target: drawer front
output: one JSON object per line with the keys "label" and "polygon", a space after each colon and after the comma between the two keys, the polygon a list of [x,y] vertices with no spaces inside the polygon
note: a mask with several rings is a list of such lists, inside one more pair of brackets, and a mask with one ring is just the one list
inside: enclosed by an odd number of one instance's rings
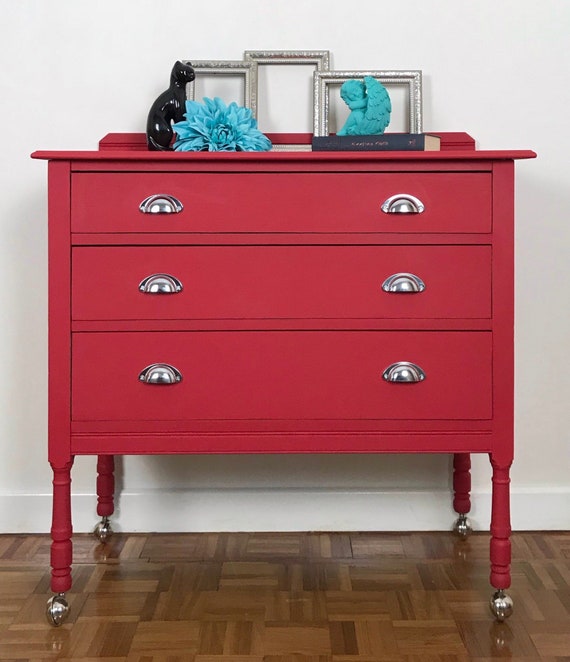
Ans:
{"label": "drawer front", "polygon": [[[475,173],[143,173],[77,173],[72,176],[72,232],[141,232],[145,233],[208,232],[292,232],[296,233],[313,232],[468,233],[490,232],[491,228],[491,174]],[[388,213],[381,210],[382,204],[396,195],[412,196],[421,202],[422,213]],[[171,196],[181,203],[181,211],[174,212],[173,202],[148,203],[149,211],[172,210],[164,213],[142,213],[139,208],[142,202],[158,194]],[[393,203],[392,209],[410,209],[410,205]]]}
{"label": "drawer front", "polygon": [[[234,332],[108,333],[76,333],[72,342],[72,416],[75,421],[139,421],[143,420],[184,421],[213,420],[269,419],[273,420],[426,419],[489,419],[492,414],[492,369],[491,334],[487,332],[417,332],[345,331],[338,332],[298,331],[278,332],[238,331]],[[403,361],[415,364],[426,374],[423,381],[404,383],[385,381],[383,372],[395,363]],[[141,382],[140,372],[152,364],[166,364],[179,371],[182,380],[164,384]],[[165,373],[156,367],[145,376],[152,381]]]}
{"label": "drawer front", "polygon": [[73,249],[73,278],[72,313],[75,320],[159,319],[368,318],[489,318],[491,313],[491,248],[487,246],[414,246],[257,246],[143,247],[77,247]]}

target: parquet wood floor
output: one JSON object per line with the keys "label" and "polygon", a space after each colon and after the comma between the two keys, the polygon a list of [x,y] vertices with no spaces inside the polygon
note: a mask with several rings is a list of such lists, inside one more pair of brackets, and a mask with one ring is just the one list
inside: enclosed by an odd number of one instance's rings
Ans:
{"label": "parquet wood floor", "polygon": [[291,533],[287,534],[117,534],[104,546],[88,535],[74,535],[74,587],[68,596],[72,609],[68,622],[54,630],[45,622],[44,611],[49,592],[49,537],[41,535],[0,535],[0,660],[65,660],[127,662],[428,662],[511,660],[570,661],[570,533],[514,533],[513,538],[513,588],[509,591],[515,602],[515,614],[503,625],[494,622],[488,608],[488,534],[475,533],[465,542],[448,533],[362,534]]}

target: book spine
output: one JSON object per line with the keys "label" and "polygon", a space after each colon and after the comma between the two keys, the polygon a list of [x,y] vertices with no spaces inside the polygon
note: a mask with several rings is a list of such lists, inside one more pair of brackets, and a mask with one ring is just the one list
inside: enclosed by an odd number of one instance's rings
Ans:
{"label": "book spine", "polygon": [[374,136],[327,136],[313,137],[312,144],[314,151],[381,151],[385,150],[404,151],[421,151],[425,149],[425,136],[422,134],[409,134],[403,135],[386,134]]}

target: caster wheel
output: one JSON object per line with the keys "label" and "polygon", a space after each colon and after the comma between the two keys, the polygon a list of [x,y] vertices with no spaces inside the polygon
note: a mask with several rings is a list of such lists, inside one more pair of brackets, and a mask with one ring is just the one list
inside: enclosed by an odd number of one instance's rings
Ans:
{"label": "caster wheel", "polygon": [[93,532],[94,536],[102,543],[104,543],[112,536],[113,532],[109,519],[107,517],[103,517],[101,521],[97,524]]}
{"label": "caster wheel", "polygon": [[490,608],[497,621],[502,622],[512,614],[514,605],[511,597],[506,594],[503,590],[498,590],[493,595],[490,602]]}
{"label": "caster wheel", "polygon": [[60,593],[53,596],[48,600],[46,608],[46,616],[49,624],[55,627],[61,626],[67,618],[70,611],[70,608],[64,594]]}
{"label": "caster wheel", "polygon": [[465,514],[460,514],[454,524],[453,530],[458,536],[464,539],[468,537],[472,531],[472,527],[469,520]]}

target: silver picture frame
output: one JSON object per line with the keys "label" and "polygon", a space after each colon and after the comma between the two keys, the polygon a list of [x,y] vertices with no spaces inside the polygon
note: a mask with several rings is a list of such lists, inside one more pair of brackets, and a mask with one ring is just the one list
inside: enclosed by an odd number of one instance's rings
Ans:
{"label": "silver picture frame", "polygon": [[271,151],[276,152],[308,152],[313,150],[311,144],[282,143],[273,143]]}
{"label": "silver picture frame", "polygon": [[[302,66],[313,65],[315,68],[315,72],[322,72],[330,70],[331,60],[330,50],[290,50],[286,51],[270,50],[261,51],[257,50],[246,50],[244,53],[244,61],[255,63],[257,66],[262,65],[298,65]],[[258,76],[250,79],[251,84],[250,95],[255,101],[257,108],[258,90]],[[290,149],[296,149],[292,145]]]}
{"label": "silver picture frame", "polygon": [[326,50],[281,51],[270,50],[268,51],[259,51],[247,50],[244,53],[244,61],[253,61],[259,64],[268,64],[275,65],[284,64],[288,65],[292,64],[307,65],[314,64],[319,72],[329,70],[330,66],[330,51]]}
{"label": "silver picture frame", "polygon": [[313,98],[314,136],[329,136],[329,89],[331,85],[340,85],[348,80],[355,79],[361,79],[368,75],[375,78],[388,88],[392,85],[403,85],[409,88],[409,99],[408,116],[410,133],[421,133],[423,121],[422,114],[422,70],[396,71],[392,70],[386,71],[322,71],[318,70],[313,73]]}
{"label": "silver picture frame", "polygon": [[[251,110],[253,117],[257,118],[257,94],[252,92],[257,89],[257,64],[254,60],[240,61],[234,60],[228,61],[214,60],[210,61],[202,60],[190,60],[182,62],[192,66],[195,70],[197,76],[201,76],[211,75],[238,76],[244,78],[244,92],[243,105]],[[195,80],[187,84],[186,91],[187,98],[190,100],[195,100]]]}

